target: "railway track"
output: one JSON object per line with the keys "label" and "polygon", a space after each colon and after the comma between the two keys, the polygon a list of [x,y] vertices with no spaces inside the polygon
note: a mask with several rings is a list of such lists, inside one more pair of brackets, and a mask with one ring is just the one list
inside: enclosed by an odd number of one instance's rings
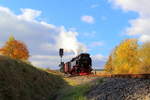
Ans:
{"label": "railway track", "polygon": [[137,78],[146,79],[150,79],[150,74],[95,74],[97,75],[93,74],[91,75],[86,75],[89,77],[98,77],[111,78]]}
{"label": "railway track", "polygon": [[132,78],[145,79],[150,79],[150,74],[91,74],[87,75],[68,75],[65,77],[72,77],[81,76],[92,77],[96,77],[109,78]]}

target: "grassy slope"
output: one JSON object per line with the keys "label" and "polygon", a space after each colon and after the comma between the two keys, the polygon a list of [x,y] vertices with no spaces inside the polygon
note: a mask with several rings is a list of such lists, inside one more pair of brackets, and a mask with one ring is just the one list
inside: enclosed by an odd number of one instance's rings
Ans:
{"label": "grassy slope", "polygon": [[28,64],[24,63],[20,61],[14,60],[7,57],[1,56],[0,57],[0,100],[54,100],[54,98],[53,98],[56,94],[58,90],[59,89],[65,84],[64,80],[59,76],[52,74],[46,72],[38,69]]}
{"label": "grassy slope", "polygon": [[87,100],[85,94],[86,96],[86,92],[89,91],[89,90],[91,86],[90,84],[82,84],[84,85],[79,85],[77,86],[64,88],[61,92],[63,93],[61,97],[62,98],[58,100]]}
{"label": "grassy slope", "polygon": [[103,82],[103,79],[101,78],[93,78],[89,77],[89,78],[85,76],[78,76],[80,77],[66,78],[65,79],[68,83],[70,86],[65,86],[60,92],[60,94],[58,98],[56,99],[59,100],[87,100],[86,95],[87,93],[94,85],[99,84]]}

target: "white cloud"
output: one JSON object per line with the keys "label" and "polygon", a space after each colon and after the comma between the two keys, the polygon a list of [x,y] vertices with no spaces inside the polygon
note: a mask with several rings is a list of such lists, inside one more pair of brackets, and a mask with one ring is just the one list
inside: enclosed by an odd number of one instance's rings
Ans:
{"label": "white cloud", "polygon": [[92,16],[85,15],[81,17],[81,20],[84,22],[91,24],[93,24],[95,20],[94,19]]}
{"label": "white cloud", "polygon": [[150,42],[150,35],[143,35],[138,39],[141,41],[146,42]]}
{"label": "white cloud", "polygon": [[[34,55],[32,57],[31,56],[32,64],[38,66],[38,67],[45,66],[45,68],[57,69],[60,67],[56,67],[59,65],[60,61],[60,57],[56,55],[51,56],[53,55]],[[91,56],[92,60],[92,64],[93,62],[92,66],[93,70],[94,68],[99,69],[103,69],[103,67],[107,59],[107,58],[99,54],[97,55],[95,55]],[[72,55],[66,55],[68,56],[64,56],[63,59],[64,62],[68,61],[72,60],[70,59],[76,56]]]}
{"label": "white cloud", "polygon": [[35,18],[41,15],[41,11],[39,11],[31,9],[21,9],[22,13],[21,15],[17,16],[19,19],[30,21],[35,20]]}
{"label": "white cloud", "polygon": [[109,0],[109,1],[114,3],[116,6],[120,7],[124,10],[129,11],[133,11],[137,12],[141,15],[145,15],[143,16],[148,15],[150,15],[149,10],[150,5],[149,0]]}
{"label": "white cloud", "polygon": [[102,61],[106,61],[107,59],[107,58],[100,54],[92,56],[94,59],[98,59]]}
{"label": "white cloud", "polygon": [[61,29],[61,33],[57,36],[59,37],[55,37],[60,39],[57,39],[57,46],[63,48],[67,49],[66,50],[66,51],[71,52],[71,51],[75,53],[75,55],[80,54],[78,53],[86,52],[87,51],[85,45],[83,45],[83,44],[78,42],[77,38],[76,38],[78,34],[77,32],[69,31],[68,31],[66,35],[66,31],[63,26]]}
{"label": "white cloud", "polygon": [[148,0],[108,0],[113,3],[114,3],[114,5],[121,8],[125,11],[133,11],[138,13],[139,15],[139,17],[135,19],[129,21],[131,25],[129,25],[131,26],[127,28],[125,32],[127,33],[125,34],[132,35],[137,35],[141,36],[139,38],[139,40],[143,42],[150,41],[150,9],[149,11],[150,7],[150,1]]}
{"label": "white cloud", "polygon": [[[35,18],[39,18],[41,11],[39,11],[31,9],[21,9],[22,13],[17,15],[18,14],[16,14],[8,8],[0,6],[0,42],[2,42],[2,43],[6,41],[10,35],[14,35],[16,39],[18,39],[24,41],[27,45],[30,51],[30,55],[33,55],[30,59],[34,64],[38,64],[44,66],[42,67],[47,67],[51,65],[55,65],[55,66],[59,64],[56,64],[57,60],[54,56],[58,56],[58,49],[61,47],[65,49],[66,56],[67,55],[72,55],[74,51],[76,54],[83,51],[85,52],[86,50],[86,46],[77,40],[78,32],[72,30],[68,30],[63,26],[59,27],[48,23],[43,21],[39,21]],[[34,55],[37,55],[39,55],[38,54],[50,56],[52,58],[47,60],[39,60],[34,58]]]}
{"label": "white cloud", "polygon": [[[78,32],[76,32],[75,28],[71,28],[68,30],[63,26],[56,26],[43,21],[39,21],[35,18],[39,18],[42,12],[40,11],[35,10],[31,9],[22,9],[22,13],[17,15],[12,11],[8,8],[0,6],[0,46],[2,46],[6,40],[7,40],[10,35],[14,35],[16,39],[18,39],[25,42],[27,45],[29,49],[31,57],[30,56],[30,61],[35,65],[41,67],[46,67],[58,69],[58,65],[60,61],[59,54],[58,56],[58,51],[61,47],[65,49],[65,52],[64,61],[67,61],[76,55],[73,55],[81,52],[85,52],[87,50],[86,46],[82,43],[78,41],[77,36],[78,36]],[[104,62],[103,57],[97,57],[97,55],[91,57],[93,57],[93,66],[101,67]]]}
{"label": "white cloud", "polygon": [[93,67],[94,68],[99,69],[103,69],[105,67],[103,67],[107,59],[108,58],[103,56],[99,54],[97,55],[95,55],[91,56],[94,64]]}
{"label": "white cloud", "polygon": [[59,60],[60,58],[59,57],[55,55],[56,56],[46,55],[34,55],[29,59],[31,60],[33,65],[40,67],[43,67],[44,65],[45,68],[58,69],[58,66],[60,62]]}
{"label": "white cloud", "polygon": [[41,43],[39,46],[40,49],[47,51],[52,50],[50,49],[56,50],[59,48],[54,47],[54,45],[50,43],[46,42],[48,43],[44,42],[46,43]]}
{"label": "white cloud", "polygon": [[[58,66],[60,63],[60,57],[56,55],[33,55],[30,59],[32,60],[32,64],[38,66],[38,67],[45,66],[47,68],[56,69],[60,68]],[[64,62],[68,61],[73,57],[75,56],[73,55],[66,55],[68,56],[64,56],[63,59]]]}

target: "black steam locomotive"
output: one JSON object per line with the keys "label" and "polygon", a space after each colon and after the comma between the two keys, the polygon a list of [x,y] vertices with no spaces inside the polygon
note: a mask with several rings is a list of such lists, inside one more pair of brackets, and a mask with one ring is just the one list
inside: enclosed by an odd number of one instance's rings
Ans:
{"label": "black steam locomotive", "polygon": [[61,62],[60,67],[60,71],[63,73],[73,75],[86,75],[91,74],[92,68],[92,60],[89,54],[87,53],[81,53],[81,54],[77,56],[68,62],[65,63]]}

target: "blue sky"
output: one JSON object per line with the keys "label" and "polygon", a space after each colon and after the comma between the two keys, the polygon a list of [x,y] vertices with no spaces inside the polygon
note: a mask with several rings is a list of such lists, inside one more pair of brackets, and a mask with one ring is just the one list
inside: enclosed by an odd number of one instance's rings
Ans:
{"label": "blue sky", "polygon": [[[109,55],[109,52],[123,39],[129,37],[125,35],[122,35],[122,31],[123,31],[125,27],[129,26],[128,20],[132,19],[137,17],[135,13],[129,12],[123,12],[123,11],[119,9],[113,9],[112,5],[106,0],[38,0],[40,1],[34,0],[22,0],[24,1],[17,0],[9,1],[5,0],[1,0],[1,5],[4,6],[11,8],[14,12],[19,13],[20,13],[20,8],[27,8],[34,9],[42,11],[42,15],[39,19],[45,20],[46,22],[59,26],[63,25],[67,28],[76,28],[76,29],[80,34],[78,37],[79,40],[87,45],[91,43],[92,42],[102,42],[103,46],[92,48],[95,49],[90,51],[91,54],[95,54],[100,53],[105,55],[105,56]],[[81,16],[85,16],[84,15],[94,16],[95,22],[92,24],[88,24],[80,20]],[[93,34],[92,32],[96,33],[94,34],[93,38],[86,37],[82,34]],[[92,8],[95,4],[96,6],[97,7],[93,8]]]}
{"label": "blue sky", "polygon": [[[82,44],[87,51],[88,52],[97,60],[99,58],[99,62],[101,62],[100,60],[105,61],[107,57],[115,46],[120,43],[120,41],[126,38],[131,38],[136,37],[140,39],[141,41],[148,40],[149,40],[149,36],[146,32],[142,31],[142,32],[135,29],[139,26],[134,25],[134,23],[138,23],[137,25],[143,25],[142,22],[138,22],[138,20],[142,19],[142,14],[141,13],[146,16],[149,12],[145,12],[137,5],[139,5],[146,2],[148,4],[144,7],[149,7],[149,2],[148,0],[144,0],[145,2],[138,1],[137,3],[135,0],[131,1],[127,0],[122,1],[120,0],[0,0],[0,6],[8,9],[15,14],[15,16],[23,15],[24,12],[31,12],[26,14],[30,14],[32,15],[27,18],[31,18],[31,19],[33,23],[33,20],[37,22],[44,22],[47,24],[53,25],[57,27],[63,27],[66,32],[72,31],[70,32],[75,32],[76,35],[72,35],[68,37],[74,36],[72,37],[75,39],[73,44]],[[51,56],[52,54],[56,55],[56,52],[50,50],[45,51],[39,50],[38,52],[36,48],[34,48],[34,47],[36,39],[35,39],[34,43],[32,42],[34,41],[27,42],[34,45],[30,46],[29,46],[31,53],[31,55],[47,55]],[[49,40],[44,38],[43,41],[40,36],[40,35],[35,34],[34,38],[35,38],[44,42],[44,39],[46,40],[45,43],[49,44],[49,46],[55,47],[56,44],[53,43],[51,39]],[[26,41],[27,40],[16,33],[20,31],[13,30],[12,34],[16,37],[19,37],[16,39],[20,39],[26,42]],[[4,30],[2,34],[3,38],[5,38],[1,40],[1,43],[8,38],[5,37],[11,35],[6,32],[12,32],[10,31],[6,31]],[[25,17],[27,16],[16,17],[21,19],[22,20],[27,19],[26,21],[28,22],[30,21]],[[19,9],[31,9],[27,11],[22,11]],[[71,50],[67,50],[68,54],[71,54]],[[43,64],[35,63],[40,66]],[[44,66],[52,66],[48,64]],[[33,11],[34,12],[30,11],[35,9],[35,12]],[[24,35],[28,37],[31,35]],[[60,47],[56,45],[57,49]],[[42,31],[42,25],[41,27],[39,26]],[[38,10],[41,13],[37,13]],[[25,25],[22,22],[21,25]],[[33,62],[38,62],[34,60]],[[53,34],[56,35],[60,35],[58,34]],[[48,52],[52,52],[53,53],[48,53]],[[31,21],[30,24],[28,25],[31,25]],[[147,17],[146,20],[148,19]],[[132,21],[134,22],[129,22]],[[143,32],[144,34],[141,33]],[[27,33],[22,33],[25,34]],[[40,33],[43,34],[45,33]],[[39,58],[42,56],[38,57]],[[33,58],[36,59],[38,58]],[[98,65],[101,66],[103,65]]]}

